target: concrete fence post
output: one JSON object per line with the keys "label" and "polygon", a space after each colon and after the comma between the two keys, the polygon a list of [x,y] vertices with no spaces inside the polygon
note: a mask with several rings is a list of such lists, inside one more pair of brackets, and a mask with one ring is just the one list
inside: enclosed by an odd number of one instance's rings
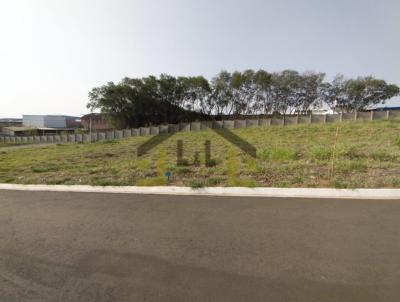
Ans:
{"label": "concrete fence post", "polygon": [[339,117],[339,121],[342,122],[343,120],[343,114],[344,113],[340,112]]}
{"label": "concrete fence post", "polygon": [[323,123],[326,124],[327,120],[327,114],[324,115]]}
{"label": "concrete fence post", "polygon": [[355,113],[354,120],[357,121],[358,117],[358,111],[355,111]]}
{"label": "concrete fence post", "polygon": [[296,119],[296,125],[300,124],[299,123],[299,114],[297,114]]}
{"label": "concrete fence post", "polygon": [[390,115],[390,111],[388,109],[386,112],[386,120],[389,120]]}
{"label": "concrete fence post", "polygon": [[375,111],[371,110],[370,115],[370,119],[371,121],[374,120],[374,112]]}

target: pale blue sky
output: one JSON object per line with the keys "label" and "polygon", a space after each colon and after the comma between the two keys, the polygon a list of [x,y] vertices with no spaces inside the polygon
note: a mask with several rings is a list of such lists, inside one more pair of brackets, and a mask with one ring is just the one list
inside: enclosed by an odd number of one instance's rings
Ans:
{"label": "pale blue sky", "polygon": [[257,0],[56,0],[0,0],[0,117],[17,117],[23,114],[86,114],[87,93],[92,87],[104,84],[109,81],[118,81],[125,76],[134,77],[165,73],[176,75],[203,75],[210,78],[222,69],[237,70],[264,68],[269,71],[277,71],[289,68],[301,71],[312,70],[326,72],[329,78],[340,72],[349,77],[360,75],[373,75],[400,85],[400,0],[330,0],[265,1]]}

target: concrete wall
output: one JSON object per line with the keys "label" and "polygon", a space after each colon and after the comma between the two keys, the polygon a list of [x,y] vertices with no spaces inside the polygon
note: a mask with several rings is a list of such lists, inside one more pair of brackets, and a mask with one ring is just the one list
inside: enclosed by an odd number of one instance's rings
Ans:
{"label": "concrete wall", "polygon": [[285,116],[284,119],[284,124],[287,125],[293,125],[298,124],[298,116]]}
{"label": "concrete wall", "polygon": [[190,125],[190,131],[200,131],[201,129],[201,123],[199,122],[192,122]]}
{"label": "concrete wall", "polygon": [[230,129],[235,127],[235,121],[233,120],[224,120],[222,126],[224,127],[222,128]]}
{"label": "concrete wall", "polygon": [[[125,137],[138,136],[154,135],[170,133],[175,133],[181,131],[203,131],[209,129],[221,129],[244,128],[248,127],[278,125],[277,126],[315,123],[326,123],[352,121],[385,120],[393,120],[400,119],[400,111],[378,111],[374,112],[367,112],[347,113],[331,115],[314,115],[284,116],[275,116],[270,118],[238,120],[208,121],[165,125],[112,131],[91,133],[93,135],[85,134],[74,134],[47,136],[24,136],[20,137],[10,136],[0,137],[0,143],[18,143],[22,144],[37,143],[88,143],[106,140],[120,139]],[[33,116],[34,119],[39,116]]]}
{"label": "concrete wall", "polygon": [[271,125],[282,126],[284,125],[284,118],[281,116],[275,116],[277,117],[272,117],[271,121]]}

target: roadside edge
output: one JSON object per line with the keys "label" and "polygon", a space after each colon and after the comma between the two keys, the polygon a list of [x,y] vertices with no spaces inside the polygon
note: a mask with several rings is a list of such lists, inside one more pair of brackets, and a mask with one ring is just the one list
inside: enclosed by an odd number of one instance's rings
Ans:
{"label": "roadside edge", "polygon": [[29,191],[67,192],[88,193],[109,193],[132,194],[146,194],[169,195],[193,195],[226,196],[259,197],[314,198],[331,198],[354,199],[400,199],[400,189],[343,189],[321,188],[280,188],[260,187],[254,188],[232,187],[212,187],[193,189],[189,187],[165,186],[148,187],[138,186],[109,186],[103,187],[99,186],[79,185],[34,185],[12,184],[0,184],[0,190]]}

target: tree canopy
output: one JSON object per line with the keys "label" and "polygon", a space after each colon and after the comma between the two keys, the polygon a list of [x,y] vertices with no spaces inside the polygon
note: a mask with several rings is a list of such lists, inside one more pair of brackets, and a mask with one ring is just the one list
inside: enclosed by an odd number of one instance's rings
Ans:
{"label": "tree canopy", "polygon": [[309,72],[300,73],[294,70],[286,70],[279,72],[270,73],[264,70],[255,71],[250,69],[242,72],[238,71],[231,73],[223,70],[209,81],[202,76],[188,77],[176,77],[162,73],[159,77],[151,76],[140,78],[125,78],[117,84],[110,82],[100,87],[93,88],[89,93],[88,109],[97,109],[111,117],[117,127],[135,127],[154,124],[185,122],[221,116],[288,114],[305,114],[314,108],[318,108],[324,104],[339,112],[352,112],[356,110],[363,110],[372,105],[383,103],[387,100],[399,94],[399,86],[392,84],[387,84],[384,80],[375,78],[371,76],[348,79],[341,75],[337,75],[332,81],[324,81],[325,73]]}

